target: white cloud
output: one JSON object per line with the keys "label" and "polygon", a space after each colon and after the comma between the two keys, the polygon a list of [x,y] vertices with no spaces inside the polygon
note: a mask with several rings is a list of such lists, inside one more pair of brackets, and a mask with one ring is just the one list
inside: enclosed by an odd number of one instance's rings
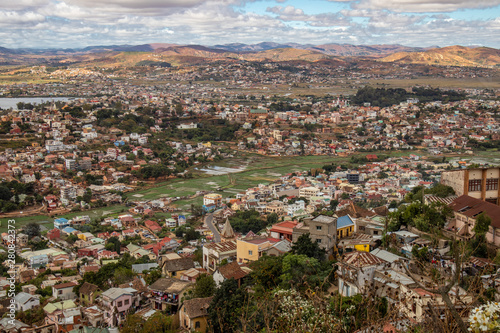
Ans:
{"label": "white cloud", "polygon": [[352,1],[353,5],[353,8],[360,9],[385,9],[398,12],[419,12],[423,13],[434,12],[451,12],[463,9],[488,8],[500,5],[500,0],[478,0],[474,1],[466,0],[363,0],[359,1]]}
{"label": "white cloud", "polygon": [[[235,42],[256,43],[264,41],[310,43],[314,44],[335,43],[391,44],[396,43],[416,46],[462,44],[481,44],[499,47],[500,19],[478,21],[452,19],[448,15],[423,13],[435,11],[439,8],[481,7],[498,4],[500,0],[480,0],[473,2],[462,0],[361,0],[351,1],[350,9],[319,14],[308,14],[307,2],[300,8],[280,3],[285,1],[277,0],[263,13],[249,12],[243,4],[255,0],[110,0],[0,0],[0,45],[7,47],[68,47],[113,44],[139,44],[156,42],[211,45]],[[403,12],[415,12],[412,16]]]}

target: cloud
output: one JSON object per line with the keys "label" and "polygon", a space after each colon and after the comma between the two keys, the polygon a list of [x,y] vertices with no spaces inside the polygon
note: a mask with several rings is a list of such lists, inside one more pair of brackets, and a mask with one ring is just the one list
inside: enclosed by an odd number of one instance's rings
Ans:
{"label": "cloud", "polygon": [[273,7],[267,7],[266,12],[272,13],[277,15],[276,18],[282,21],[300,21],[305,22],[311,26],[318,27],[329,27],[346,26],[350,25],[350,19],[347,17],[338,13],[328,13],[313,15],[309,15],[305,14],[303,10],[299,8],[292,6],[277,6]]}
{"label": "cloud", "polygon": [[205,2],[207,0],[139,0],[141,1],[133,0],[108,0],[104,1],[100,0],[65,0],[69,3],[81,6],[90,7],[119,7],[131,9],[158,8],[187,8],[199,5]]}
{"label": "cloud", "polygon": [[356,9],[384,9],[399,12],[413,12],[417,13],[440,12],[451,12],[463,9],[490,8],[500,5],[500,0],[478,0],[474,1],[466,0],[361,0],[359,1],[352,1],[352,7]]}
{"label": "cloud", "polygon": [[24,27],[27,25],[31,25],[39,23],[45,21],[45,16],[32,12],[21,13],[12,11],[0,11],[0,26],[9,27]]}
{"label": "cloud", "polygon": [[156,42],[211,45],[235,42],[256,43],[264,41],[314,44],[335,43],[391,44],[396,43],[413,46],[464,44],[479,44],[500,47],[500,19],[488,20],[459,20],[443,14],[428,14],[440,8],[456,8],[490,6],[500,2],[489,0],[479,0],[473,3],[463,0],[432,1],[428,0],[355,0],[345,11],[308,14],[308,8],[282,4],[282,0],[277,0],[263,12],[253,12],[244,4],[255,0],[109,0],[2,0],[0,4],[0,45],[7,47],[79,47],[93,45],[120,44],[140,44]]}

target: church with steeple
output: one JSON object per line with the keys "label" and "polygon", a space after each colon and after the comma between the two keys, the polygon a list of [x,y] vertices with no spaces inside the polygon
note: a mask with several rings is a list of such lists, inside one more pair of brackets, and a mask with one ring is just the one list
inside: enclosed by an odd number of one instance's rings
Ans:
{"label": "church with steeple", "polygon": [[222,230],[220,234],[221,238],[221,242],[225,242],[229,241],[234,240],[236,239],[236,235],[229,221],[229,219],[226,219],[226,221]]}

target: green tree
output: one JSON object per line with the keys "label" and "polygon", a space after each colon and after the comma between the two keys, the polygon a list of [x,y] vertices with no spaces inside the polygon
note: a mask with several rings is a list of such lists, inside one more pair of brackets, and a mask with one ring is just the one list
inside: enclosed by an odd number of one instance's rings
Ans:
{"label": "green tree", "polygon": [[164,333],[177,332],[172,326],[172,319],[165,314],[160,312],[157,312],[147,320],[143,325],[144,325],[140,333],[155,333],[159,332]]}
{"label": "green tree", "polygon": [[292,246],[292,253],[299,255],[304,255],[308,257],[314,258],[320,261],[324,261],[326,258],[326,253],[324,249],[320,248],[318,243],[311,241],[310,234],[306,233],[307,234],[302,234]]}
{"label": "green tree", "polygon": [[251,263],[250,266],[252,270],[250,275],[255,285],[260,286],[265,290],[270,290],[275,288],[279,285],[280,281],[280,277],[282,273],[282,264],[283,256],[261,256],[258,260]]}
{"label": "green tree", "polygon": [[268,225],[272,225],[278,222],[278,214],[274,213],[272,213],[267,216],[267,223]]}
{"label": "green tree", "polygon": [[146,272],[145,271],[144,278],[144,279],[148,286],[155,282],[159,279],[161,278],[161,269],[157,267],[158,268],[153,268]]}
{"label": "green tree", "polygon": [[214,280],[212,276],[207,274],[203,274],[198,276],[194,287],[188,295],[187,299],[197,298],[201,298],[213,296],[216,290],[216,285]]}
{"label": "green tree", "polygon": [[335,212],[337,207],[339,203],[339,201],[335,199],[331,199],[329,204],[330,206],[330,210],[334,211]]}
{"label": "green tree", "polygon": [[280,278],[284,287],[290,287],[290,285],[297,289],[303,289],[308,283],[308,287],[314,287],[317,281],[316,276],[320,269],[320,262],[316,259],[303,254],[288,254],[283,258],[282,269],[282,274]]}
{"label": "green tree", "polygon": [[129,314],[127,317],[125,322],[120,330],[121,333],[141,333],[144,325],[145,324],[145,320],[139,315],[135,314]]}
{"label": "green tree", "polygon": [[41,234],[41,229],[40,225],[34,222],[30,222],[23,228],[25,233],[28,235],[29,239],[31,239],[35,237],[39,237]]}
{"label": "green tree", "polygon": [[208,310],[209,324],[214,332],[238,332],[241,327],[241,323],[239,319],[243,311],[242,307],[245,303],[247,296],[246,291],[238,286],[237,282],[233,279],[229,279],[224,281],[216,291]]}
{"label": "green tree", "polygon": [[486,213],[482,212],[476,218],[475,227],[474,225],[473,231],[477,234],[481,235],[485,235],[488,231],[491,224],[491,219]]}

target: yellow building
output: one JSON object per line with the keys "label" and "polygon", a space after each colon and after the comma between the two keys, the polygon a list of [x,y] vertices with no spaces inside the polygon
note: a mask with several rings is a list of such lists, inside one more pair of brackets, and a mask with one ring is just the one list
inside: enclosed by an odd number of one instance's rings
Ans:
{"label": "yellow building", "polygon": [[95,236],[88,232],[84,232],[86,233],[80,233],[76,236],[80,239],[85,241],[89,241],[94,238],[95,238]]}
{"label": "yellow building", "polygon": [[209,297],[207,298],[195,298],[190,300],[184,301],[180,308],[179,313],[179,322],[181,327],[189,331],[200,332],[208,332],[208,308],[213,297]]}
{"label": "yellow building", "polygon": [[237,240],[237,259],[239,263],[245,263],[253,261],[257,261],[262,255],[263,252],[273,246],[278,241],[272,238],[262,237],[249,237]]}
{"label": "yellow building", "polygon": [[339,240],[343,238],[351,236],[354,231],[354,226],[355,226],[354,222],[350,216],[346,214],[346,216],[339,217],[337,220],[337,239]]}

